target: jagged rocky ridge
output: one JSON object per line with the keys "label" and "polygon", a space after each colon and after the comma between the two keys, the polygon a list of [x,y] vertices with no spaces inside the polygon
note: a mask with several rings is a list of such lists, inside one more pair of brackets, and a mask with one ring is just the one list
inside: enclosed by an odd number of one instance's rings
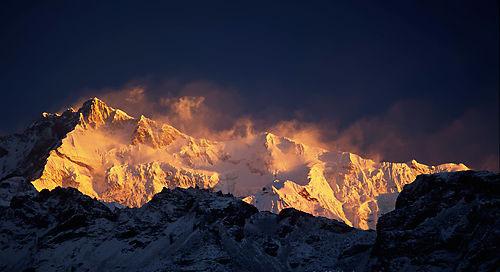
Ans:
{"label": "jagged rocky ridge", "polygon": [[377,226],[377,239],[371,254],[376,260],[374,267],[376,271],[498,271],[500,264],[500,175],[486,172],[467,171],[454,173],[443,173],[435,175],[421,175],[411,184],[407,185],[398,197],[395,210],[381,217]]}
{"label": "jagged rocky ridge", "polygon": [[58,186],[75,188],[87,195],[105,202],[114,202],[131,207],[141,207],[164,188],[191,187],[211,188],[236,195],[259,209],[279,213],[283,208],[291,207],[313,214],[343,221],[349,225],[363,229],[374,228],[380,215],[393,209],[396,197],[405,184],[412,182],[417,175],[448,171],[467,170],[464,164],[444,164],[436,166],[427,166],[414,161],[407,163],[376,162],[351,153],[312,147],[293,140],[268,133],[260,133],[246,138],[220,142],[194,138],[179,131],[170,125],[160,123],[143,116],[135,118],[118,109],[111,108],[99,99],[95,98],[85,102],[79,110],[70,109],[61,114],[46,114],[23,133],[0,138],[0,180],[21,179],[32,182],[37,190],[52,189]]}
{"label": "jagged rocky ridge", "polygon": [[0,232],[0,271],[22,271],[28,269],[35,271],[251,271],[325,270],[331,267],[349,267],[357,265],[348,257],[340,259],[340,255],[351,250],[363,249],[373,242],[375,233],[358,230],[339,222],[313,216],[291,209],[285,209],[278,215],[267,212],[260,212],[254,207],[234,197],[198,189],[165,189],[140,209],[118,209],[113,212],[103,204],[84,195],[72,188],[62,189],[58,187],[52,191],[42,190],[36,197],[28,196],[14,197],[9,207],[0,208],[1,215]]}
{"label": "jagged rocky ridge", "polygon": [[[149,202],[140,208],[112,209],[72,188],[61,188],[13,196],[8,206],[0,207],[0,271],[7,271],[494,271],[499,267],[500,209],[499,174],[467,171],[461,172],[419,176],[415,182],[406,186],[397,201],[396,210],[382,216],[376,232],[355,229],[335,220],[313,216],[293,209],[284,209],[278,214],[262,212],[232,196],[200,189],[164,189]],[[0,188],[10,187],[2,182]]]}

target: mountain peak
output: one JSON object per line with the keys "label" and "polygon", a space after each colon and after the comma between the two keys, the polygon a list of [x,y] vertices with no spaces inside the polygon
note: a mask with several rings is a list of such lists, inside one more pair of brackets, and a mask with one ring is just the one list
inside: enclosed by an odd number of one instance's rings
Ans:
{"label": "mountain peak", "polygon": [[271,146],[276,144],[280,141],[279,140],[278,136],[274,135],[274,134],[269,132],[265,132],[264,135],[266,144]]}
{"label": "mountain peak", "polygon": [[94,97],[89,99],[84,102],[81,108],[81,110],[87,110],[93,107],[100,105],[108,107],[107,106],[107,104],[103,101],[96,97]]}
{"label": "mountain peak", "polygon": [[154,123],[155,122],[151,119],[141,114],[141,116],[139,118],[139,123],[142,124]]}
{"label": "mountain peak", "polygon": [[110,112],[114,110],[106,104],[106,103],[95,97],[93,98],[88,100],[84,102],[82,106],[79,110],[79,112],[83,114],[84,117],[90,117],[99,113]]}
{"label": "mountain peak", "polygon": [[113,122],[134,119],[123,111],[113,108],[109,106],[103,101],[95,97],[84,102],[82,106],[78,111],[80,114],[80,123],[83,127],[88,128],[97,128],[107,123],[108,121]]}
{"label": "mountain peak", "polygon": [[[37,189],[51,189],[57,186],[74,187],[91,196],[106,201],[117,202],[124,205],[139,206],[147,202],[154,193],[165,187],[187,187],[200,184],[207,188],[215,186],[252,201],[259,208],[277,212],[286,207],[293,207],[317,215],[340,219],[356,227],[365,228],[374,228],[379,215],[393,209],[396,195],[419,174],[465,170],[465,165],[446,164],[435,166],[428,166],[415,161],[403,163],[380,162],[364,158],[349,152],[331,151],[304,142],[299,138],[287,138],[268,132],[256,133],[247,138],[216,142],[192,137],[161,121],[144,117],[132,118],[124,112],[109,106],[98,98],[92,98],[85,102],[77,111],[69,110],[61,114],[50,114],[33,125],[23,135],[15,135],[0,144],[0,177],[21,175],[32,181]],[[285,182],[272,182],[274,176]],[[277,193],[269,198],[273,189]]]}
{"label": "mountain peak", "polygon": [[154,148],[159,148],[167,146],[171,143],[176,139],[180,137],[187,137],[179,131],[173,127],[169,125],[156,122],[156,121],[141,115],[132,136],[132,144],[145,144],[149,145]]}

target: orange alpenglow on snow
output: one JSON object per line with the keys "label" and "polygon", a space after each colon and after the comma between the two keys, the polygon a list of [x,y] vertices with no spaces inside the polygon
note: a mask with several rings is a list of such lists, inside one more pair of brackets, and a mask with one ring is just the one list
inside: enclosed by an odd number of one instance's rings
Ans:
{"label": "orange alpenglow on snow", "polygon": [[[465,165],[452,163],[435,166],[429,166],[413,161],[406,163],[376,162],[351,153],[311,146],[269,133],[259,133],[243,140],[214,141],[189,136],[171,126],[143,117],[135,118],[120,110],[110,107],[95,97],[85,103],[78,111],[70,109],[64,115],[78,118],[75,125],[62,140],[59,146],[51,150],[40,176],[32,181],[37,190],[52,189],[58,186],[76,188],[85,194],[106,202],[113,202],[132,207],[139,207],[147,202],[164,187],[192,187],[211,188],[231,193],[262,210],[277,212],[289,206],[312,214],[340,220],[352,226],[364,229],[375,228],[378,216],[393,209],[396,197],[405,184],[411,183],[417,175],[447,171],[459,171],[468,169]],[[63,115],[49,115],[44,118],[62,118]]]}

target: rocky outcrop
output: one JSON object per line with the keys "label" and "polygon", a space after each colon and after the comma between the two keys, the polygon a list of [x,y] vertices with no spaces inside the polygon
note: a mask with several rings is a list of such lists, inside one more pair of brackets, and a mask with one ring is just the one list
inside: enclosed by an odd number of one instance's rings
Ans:
{"label": "rocky outcrop", "polygon": [[372,269],[376,271],[494,271],[500,267],[500,175],[486,172],[461,172],[419,176],[413,183],[406,185],[397,200],[395,210],[381,217],[377,226],[377,238],[371,254],[373,259]]}
{"label": "rocky outcrop", "polygon": [[131,143],[134,144],[144,144],[150,146],[154,148],[161,148],[165,147],[169,145],[177,139],[182,138],[189,138],[180,132],[176,129],[171,126],[159,124],[155,121],[145,117],[146,116],[141,116],[138,121],[135,129],[133,133]]}
{"label": "rocky outcrop", "polygon": [[107,124],[117,123],[135,119],[124,112],[118,109],[111,108],[102,101],[97,98],[92,98],[84,103],[78,111],[79,125],[85,128],[97,128]]}
{"label": "rocky outcrop", "polygon": [[35,122],[21,133],[0,137],[0,180],[16,177],[24,178],[29,181],[38,178],[41,174],[51,150],[55,149],[62,144],[62,140],[68,133],[74,129],[78,122],[77,116],[74,110],[70,109],[61,114],[55,114],[43,113],[43,117]]}
{"label": "rocky outcrop", "polygon": [[8,207],[0,207],[0,271],[7,271],[212,271],[321,271],[332,268],[351,269],[361,266],[367,259],[368,246],[373,242],[375,233],[357,230],[342,223],[324,218],[319,218],[291,209],[285,209],[278,215],[267,212],[260,212],[254,207],[231,196],[198,189],[165,189],[140,209],[123,208],[112,211],[103,204],[84,195],[74,189],[57,188],[51,191],[43,190],[36,196],[15,196]]}
{"label": "rocky outcrop", "polygon": [[15,195],[11,196],[7,206],[0,206],[0,271],[397,271],[496,271],[500,263],[498,252],[500,243],[500,209],[499,174],[469,171],[419,176],[415,182],[405,186],[397,201],[395,210],[382,216],[376,232],[359,230],[338,221],[312,215],[287,207],[278,214],[260,212],[254,207],[230,195],[203,189],[164,189],[140,208],[108,208],[117,206],[110,204],[106,205],[71,188],[58,188],[39,192],[19,187],[14,189]]}

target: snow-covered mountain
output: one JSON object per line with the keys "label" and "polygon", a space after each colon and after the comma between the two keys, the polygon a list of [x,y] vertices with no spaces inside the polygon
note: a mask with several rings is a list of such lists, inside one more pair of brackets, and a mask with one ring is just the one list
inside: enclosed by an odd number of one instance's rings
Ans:
{"label": "snow-covered mountain", "polygon": [[0,138],[0,180],[23,179],[32,182],[37,190],[65,187],[72,187],[87,195],[106,202],[113,202],[132,207],[139,207],[145,204],[164,188],[189,187],[211,188],[236,195],[261,210],[277,212],[290,207],[312,214],[340,220],[351,226],[363,229],[375,228],[378,217],[394,208],[395,199],[405,184],[411,183],[419,174],[467,170],[464,164],[448,164],[429,166],[413,161],[405,163],[376,162],[351,153],[308,146],[288,138],[266,133],[257,134],[246,138],[220,142],[191,137],[171,126],[150,119],[144,116],[132,117],[123,111],[111,107],[96,98],[85,102],[79,110],[70,109],[61,114],[44,113],[42,118],[20,134]]}
{"label": "snow-covered mountain", "polygon": [[463,171],[459,172],[419,176],[415,182],[405,186],[397,201],[396,209],[382,216],[376,231],[355,229],[341,222],[321,217],[315,217],[291,208],[284,209],[278,214],[263,212],[235,197],[200,189],[164,189],[140,208],[112,209],[72,188],[58,188],[33,192],[15,182],[0,181],[0,196],[5,203],[5,192],[14,192],[7,206],[0,206],[0,271],[389,271],[497,271],[499,266],[500,224],[500,175],[486,172]]}

